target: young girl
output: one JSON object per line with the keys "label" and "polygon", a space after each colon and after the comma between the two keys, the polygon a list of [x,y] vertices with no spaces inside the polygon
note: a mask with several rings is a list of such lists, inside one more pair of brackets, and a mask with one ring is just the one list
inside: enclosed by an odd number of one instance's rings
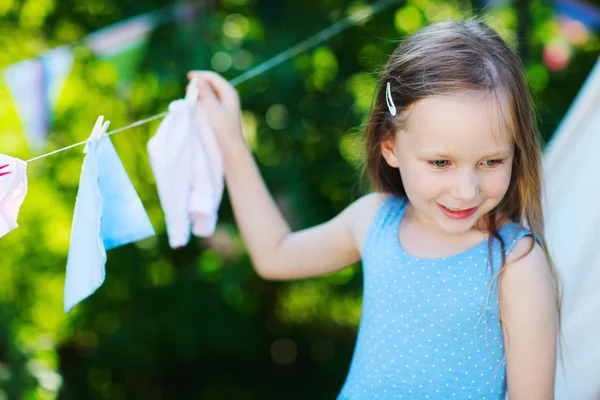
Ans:
{"label": "young girl", "polygon": [[366,127],[366,164],[375,192],[358,199],[332,220],[312,228],[292,233],[265,186],[241,132],[238,93],[219,75],[207,71],[191,72],[188,77],[199,77],[200,98],[207,108],[223,155],[226,182],[237,221],[257,273],[265,279],[298,279],[328,274],[362,260],[364,273],[364,292],[362,316],[352,365],[338,399],[504,399],[508,391],[511,400],[553,399],[559,310],[558,281],[545,245],[541,199],[541,152],[531,102],[519,58],[496,33],[481,22],[469,21],[435,23],[406,38],[391,56],[383,72],[373,110]]}

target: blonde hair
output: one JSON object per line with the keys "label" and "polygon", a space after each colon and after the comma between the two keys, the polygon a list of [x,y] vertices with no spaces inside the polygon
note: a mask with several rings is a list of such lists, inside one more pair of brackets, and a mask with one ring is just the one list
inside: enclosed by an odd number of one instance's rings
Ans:
{"label": "blonde hair", "polygon": [[[381,145],[383,141],[394,137],[395,133],[404,127],[410,107],[420,100],[430,96],[476,90],[489,92],[497,98],[505,95],[509,104],[509,127],[514,140],[514,156],[510,185],[502,201],[484,217],[484,224],[490,232],[490,239],[495,238],[501,242],[502,263],[497,275],[493,273],[492,254],[492,240],[489,240],[490,264],[493,276],[498,277],[505,268],[505,245],[498,232],[497,222],[501,216],[516,222],[522,227],[524,221],[534,237],[539,238],[554,282],[560,333],[561,290],[557,271],[548,251],[545,237],[541,195],[542,190],[541,139],[537,127],[530,93],[527,87],[520,59],[495,31],[482,22],[474,20],[462,21],[444,21],[427,26],[403,40],[391,56],[384,69],[378,87],[373,110],[368,119],[365,131],[366,156],[364,173],[368,175],[372,187],[377,191],[402,196],[406,194],[398,169],[390,167],[382,156]],[[386,85],[390,81],[391,97],[397,109],[397,116],[392,116],[386,103]],[[533,249],[536,240],[532,240],[526,255]]]}

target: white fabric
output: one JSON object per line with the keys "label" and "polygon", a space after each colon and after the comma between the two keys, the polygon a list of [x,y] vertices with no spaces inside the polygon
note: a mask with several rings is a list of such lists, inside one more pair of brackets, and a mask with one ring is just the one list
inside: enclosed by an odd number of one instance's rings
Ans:
{"label": "white fabric", "polygon": [[545,206],[546,230],[550,252],[557,265],[564,289],[563,309],[564,363],[557,366],[555,399],[560,400],[596,400],[600,395],[600,234],[600,180],[597,169],[597,160],[600,149],[600,64],[599,60],[554,136],[544,155],[543,163],[546,182]]}
{"label": "white fabric", "polygon": [[175,248],[184,246],[189,242],[191,230],[195,236],[208,237],[214,233],[218,216],[218,209],[222,198],[224,186],[222,159],[212,128],[202,105],[198,101],[193,109],[183,100],[176,100],[169,105],[169,113],[159,126],[157,132],[148,143],[148,150],[151,167],[156,181],[159,198],[165,217],[170,247]]}
{"label": "white fabric", "polygon": [[27,192],[27,182],[26,169],[27,165],[24,161],[6,155],[0,154],[0,238],[14,229],[18,227],[17,220],[19,209],[23,202]]}
{"label": "white fabric", "polygon": [[142,203],[109,137],[97,137],[97,129],[103,126],[101,134],[105,133],[107,124],[103,125],[100,116],[91,136],[87,141],[73,216],[70,242],[64,287],[64,308],[67,313],[77,304],[94,293],[105,281],[106,273],[105,266],[108,250],[144,239],[154,235],[154,230]]}

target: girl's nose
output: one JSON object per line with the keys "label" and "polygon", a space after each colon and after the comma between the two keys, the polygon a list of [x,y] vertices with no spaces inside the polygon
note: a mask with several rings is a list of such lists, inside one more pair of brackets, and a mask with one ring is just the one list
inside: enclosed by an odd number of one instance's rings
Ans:
{"label": "girl's nose", "polygon": [[479,194],[479,182],[477,177],[475,173],[470,172],[468,173],[463,173],[458,176],[456,182],[451,191],[451,195],[462,204],[468,205],[473,203],[472,202]]}

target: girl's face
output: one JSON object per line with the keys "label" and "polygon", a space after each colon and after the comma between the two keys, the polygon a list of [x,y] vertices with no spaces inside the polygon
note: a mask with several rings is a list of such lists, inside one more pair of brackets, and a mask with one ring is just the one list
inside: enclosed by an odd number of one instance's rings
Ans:
{"label": "girl's face", "polygon": [[507,100],[500,98],[500,106],[495,98],[482,92],[468,92],[457,94],[428,97],[416,103],[409,112],[406,128],[396,134],[395,140],[389,140],[382,143],[382,153],[389,165],[399,169],[407,196],[415,211],[415,216],[425,223],[433,224],[442,231],[451,234],[465,233],[475,227],[477,222],[500,202],[507,191],[511,176],[514,148],[514,142],[507,127],[504,116],[510,115]]}

